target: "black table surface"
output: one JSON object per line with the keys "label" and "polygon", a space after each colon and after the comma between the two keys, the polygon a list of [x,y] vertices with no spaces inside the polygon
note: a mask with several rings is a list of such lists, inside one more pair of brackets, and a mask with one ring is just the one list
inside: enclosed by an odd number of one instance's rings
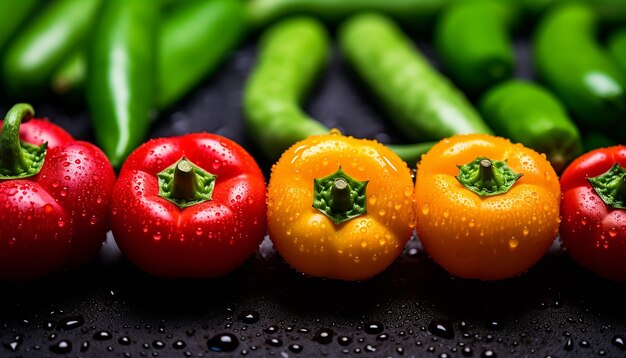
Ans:
{"label": "black table surface", "polygon": [[[606,281],[578,267],[560,247],[558,241],[541,261],[522,276],[497,282],[454,279],[429,259],[416,238],[412,239],[402,255],[382,274],[363,282],[342,282],[305,277],[289,268],[274,250],[266,237],[257,254],[235,271],[221,278],[202,280],[161,280],[142,273],[123,258],[110,236],[97,259],[86,266],[27,284],[0,283],[0,357],[76,356],[170,357],[235,356],[418,356],[435,357],[468,356],[480,357],[535,356],[625,356],[626,328],[624,285]],[[238,141],[257,158],[268,179],[271,162],[263,158],[246,133],[241,110],[241,93],[244,82],[254,63],[256,48],[251,42],[235,52],[220,70],[170,110],[158,115],[149,137],[169,136],[198,131],[214,132]],[[304,107],[315,118],[350,135],[400,143],[405,141],[371,102],[347,69],[338,53],[334,50],[329,66]],[[93,136],[88,114],[83,105],[50,99],[33,102],[39,115],[58,123],[79,139],[91,140]],[[230,353],[216,353],[210,350],[211,339],[225,333],[231,333],[239,342]],[[528,46],[522,41],[517,45],[520,77],[532,77]],[[1,99],[0,110],[4,114],[11,104]],[[433,58],[427,43],[419,46]]]}

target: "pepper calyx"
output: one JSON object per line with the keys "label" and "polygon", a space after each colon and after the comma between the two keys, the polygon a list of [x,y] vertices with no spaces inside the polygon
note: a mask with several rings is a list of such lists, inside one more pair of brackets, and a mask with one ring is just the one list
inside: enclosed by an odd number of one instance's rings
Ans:
{"label": "pepper calyx", "polygon": [[10,109],[5,118],[2,125],[2,132],[0,136],[0,180],[27,178],[38,174],[43,166],[45,160],[46,154],[47,143],[37,146],[24,142],[19,139],[19,131],[21,123],[30,119],[34,116],[34,109],[28,104],[23,103],[15,105]]}
{"label": "pepper calyx", "polygon": [[182,209],[211,200],[217,176],[199,167],[188,160],[183,156],[179,161],[166,168],[158,174],[159,196],[171,202]]}
{"label": "pepper calyx", "polygon": [[503,161],[491,160],[485,157],[478,157],[470,163],[463,165],[458,165],[459,173],[456,177],[459,183],[471,191],[482,197],[494,196],[504,194],[508,192],[522,175],[521,173],[516,173]]}
{"label": "pepper calyx", "polygon": [[340,224],[367,213],[366,187],[368,183],[367,181],[358,181],[347,175],[340,167],[336,172],[326,177],[314,179],[314,188],[313,207],[317,209],[332,220],[336,224]]}
{"label": "pepper calyx", "polygon": [[626,209],[626,168],[621,167],[617,162],[606,172],[596,177],[586,178],[594,190],[606,205],[616,209]]}

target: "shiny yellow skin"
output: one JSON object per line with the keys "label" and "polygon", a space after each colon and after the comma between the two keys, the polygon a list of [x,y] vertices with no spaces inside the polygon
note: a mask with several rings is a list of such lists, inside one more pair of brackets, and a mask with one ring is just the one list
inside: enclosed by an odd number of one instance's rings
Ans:
{"label": "shiny yellow skin", "polygon": [[[268,228],[271,239],[277,251],[295,269],[310,276],[334,278],[345,280],[362,280],[372,277],[387,268],[402,251],[414,228],[413,185],[409,168],[396,154],[376,141],[347,137],[334,131],[327,135],[312,136],[295,144],[285,152],[273,167],[268,188]],[[347,175],[359,181],[369,181],[366,189],[367,203],[367,213],[343,223],[337,224],[313,207],[314,179],[325,177],[337,171],[340,166]]]}
{"label": "shiny yellow skin", "polygon": [[[422,159],[419,165],[416,180],[415,198],[417,219],[417,232],[426,252],[440,265],[452,274],[459,277],[487,280],[497,280],[517,275],[527,270],[547,252],[558,232],[559,218],[560,186],[555,172],[544,155],[503,138],[479,134],[453,136],[436,144]],[[459,171],[457,165],[467,164],[480,156],[495,160],[505,160],[512,170],[523,175],[507,193],[488,197],[481,197],[460,184],[455,177]]]}

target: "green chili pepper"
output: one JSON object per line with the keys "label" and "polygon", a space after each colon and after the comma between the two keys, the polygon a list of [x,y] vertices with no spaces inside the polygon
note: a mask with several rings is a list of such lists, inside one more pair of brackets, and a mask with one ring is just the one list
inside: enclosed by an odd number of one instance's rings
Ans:
{"label": "green chili pepper", "polygon": [[556,7],[541,20],[537,28],[534,39],[535,64],[539,75],[545,82],[563,101],[578,119],[591,128],[608,129],[626,117],[626,77],[597,42],[595,36],[597,21],[594,11],[583,4],[574,3]]}
{"label": "green chili pepper", "polygon": [[145,0],[106,0],[100,20],[95,27],[88,59],[89,75],[87,85],[87,94],[90,111],[93,117],[94,130],[97,141],[114,166],[118,167],[129,153],[144,140],[149,126],[149,111],[153,103],[156,43],[155,37],[158,14],[158,3]]}
{"label": "green chili pepper", "polygon": [[574,159],[582,153],[582,146],[580,134],[577,128],[568,116],[564,107],[551,93],[538,85],[517,80],[511,80],[498,85],[488,91],[481,100],[480,109],[486,121],[497,134],[523,144],[540,152],[545,153],[548,159],[557,172],[561,172],[570,161]]}
{"label": "green chili pepper", "polygon": [[292,15],[305,15],[314,16],[329,23],[335,23],[347,17],[363,11],[372,11],[384,13],[397,19],[411,26],[426,27],[451,0],[252,0],[247,3],[250,21],[254,27],[260,27],[268,24],[278,19]]}
{"label": "green chili pepper", "polygon": [[13,36],[18,29],[25,21],[28,15],[33,11],[39,0],[2,0],[0,3],[0,13],[3,17],[0,23],[0,53],[5,45]]}
{"label": "green chili pepper", "polygon": [[380,102],[387,113],[395,122],[396,126],[412,140],[436,140],[456,134],[467,133],[492,133],[469,102],[448,80],[431,67],[427,59],[418,52],[410,41],[393,22],[383,16],[375,14],[363,14],[352,18],[342,25],[339,34],[340,47],[346,59],[354,68]]}
{"label": "green chili pepper", "polygon": [[329,129],[311,118],[300,108],[300,104],[318,74],[324,66],[328,56],[329,39],[326,31],[322,25],[312,18],[301,17],[285,20],[269,28],[261,38],[256,67],[246,84],[244,92],[244,112],[249,133],[266,156],[274,159],[279,157],[282,152],[296,142],[304,139],[311,135],[327,133]]}
{"label": "green chili pepper", "polygon": [[160,108],[168,107],[179,99],[193,87],[199,83],[207,74],[212,72],[223,59],[230,53],[243,37],[246,25],[245,8],[239,0],[214,0],[212,1],[192,2],[187,6],[183,6],[171,15],[162,25],[161,34],[158,39],[157,86],[156,104]]}
{"label": "green chili pepper", "polygon": [[[246,31],[245,12],[243,5],[238,0],[214,0],[210,1],[192,1],[178,5],[172,9],[173,13],[163,20],[157,42],[157,82],[156,105],[160,108],[167,108],[183,96],[207,75],[215,71],[217,67],[243,37]],[[55,92],[64,94],[81,87],[87,76],[85,54],[77,53],[67,60],[55,74],[52,80],[52,86]],[[207,49],[206,44],[212,44]]]}
{"label": "green chili pepper", "polygon": [[626,71],[626,27],[618,30],[611,34],[608,40],[608,49],[610,53],[613,58],[618,64],[625,73]]}
{"label": "green chili pepper", "polygon": [[83,44],[101,5],[101,0],[57,0],[44,9],[37,18],[33,20],[15,40],[8,49],[2,65],[3,81],[8,94],[15,96],[31,95],[45,88],[53,73],[69,55]]}
{"label": "green chili pepper", "polygon": [[467,0],[453,4],[445,10],[439,20],[435,32],[435,45],[445,70],[450,74],[451,78],[465,90],[471,93],[479,93],[491,86],[512,76],[515,64],[514,52],[510,32],[517,18],[518,13],[517,9],[510,1],[490,0],[477,0],[471,1]]}
{"label": "green chili pepper", "polygon": [[[300,108],[300,104],[318,74],[323,68],[328,57],[329,38],[325,29],[316,19],[305,17],[295,17],[275,24],[264,33],[260,42],[260,48],[256,66],[246,84],[244,91],[244,112],[249,133],[266,156],[276,160],[281,153],[295,143],[312,135],[328,133],[329,129],[309,116]],[[388,146],[404,160],[411,164],[415,164],[421,155],[428,151],[434,143],[422,143],[420,144],[392,145]]]}

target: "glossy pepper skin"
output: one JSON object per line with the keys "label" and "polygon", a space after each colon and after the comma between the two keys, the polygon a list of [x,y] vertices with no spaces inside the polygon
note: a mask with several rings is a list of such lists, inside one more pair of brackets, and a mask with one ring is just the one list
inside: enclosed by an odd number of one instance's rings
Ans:
{"label": "glossy pepper skin", "polygon": [[27,23],[24,29],[17,37],[8,48],[2,64],[2,81],[7,93],[14,97],[31,96],[36,93],[41,93],[47,86],[54,72],[72,52],[76,50],[84,44],[100,8],[103,0],[59,0],[50,3],[37,17]]}
{"label": "glossy pepper skin", "polygon": [[[19,104],[11,109],[2,123],[0,145],[0,223],[0,279],[21,281],[39,278],[65,267],[70,267],[86,262],[97,253],[109,229],[108,210],[115,180],[113,169],[102,151],[90,143],[75,140],[61,128],[45,120],[31,118],[35,113],[29,105]],[[39,160],[33,160],[33,153],[38,153]],[[24,154],[25,149],[32,154]]]}
{"label": "glossy pepper skin", "polygon": [[95,28],[88,60],[90,73],[87,85],[88,102],[93,121],[96,140],[111,161],[114,167],[119,167],[131,151],[141,144],[147,133],[150,123],[149,112],[152,107],[154,98],[154,86],[156,42],[156,28],[159,2],[139,0],[107,0],[98,23]]}
{"label": "glossy pepper skin", "polygon": [[[265,186],[262,173],[253,158],[242,148],[231,140],[217,135],[203,133],[151,140],[135,150],[124,164],[114,191],[111,207],[113,234],[123,254],[140,269],[155,276],[170,278],[202,278],[222,275],[241,265],[257,248],[266,232],[266,219]],[[195,168],[185,172],[185,166]],[[173,176],[178,167],[181,171]],[[186,161],[190,166],[180,164]],[[190,182],[184,179],[193,177]],[[184,175],[191,172],[191,176]]]}
{"label": "glossy pepper skin", "polygon": [[534,50],[534,60],[539,76],[555,93],[572,112],[576,119],[588,127],[603,130],[611,129],[626,116],[626,76],[600,45],[596,39],[597,15],[591,8],[581,3],[572,3],[555,7],[543,17],[536,29],[533,42]]}
{"label": "glossy pepper skin", "polygon": [[263,35],[260,41],[260,50],[256,66],[246,84],[244,92],[244,109],[247,127],[252,138],[268,158],[276,158],[294,143],[312,135],[328,133],[329,129],[319,122],[309,117],[300,107],[301,102],[325,64],[328,56],[329,36],[322,24],[312,18],[300,17],[280,22],[268,29]]}
{"label": "glossy pepper skin", "polygon": [[444,77],[431,67],[427,59],[421,55],[397,25],[384,16],[376,14],[361,14],[348,19],[339,29],[339,40],[340,48],[347,61],[355,70],[395,124],[397,128],[409,138],[416,141],[437,140],[456,134],[467,133],[492,133],[471,103]]}
{"label": "glossy pepper skin", "polygon": [[[307,275],[348,280],[364,280],[382,272],[401,252],[409,238],[415,224],[412,203],[412,182],[409,169],[403,161],[387,148],[374,141],[343,136],[334,132],[327,135],[313,136],[297,143],[287,150],[273,167],[268,190],[268,227],[271,239],[278,252],[293,268]],[[350,194],[347,199],[341,186],[334,188],[341,179],[347,181]]]}
{"label": "glossy pepper skin", "polygon": [[[247,26],[244,5],[239,0],[213,0],[209,1],[188,1],[177,4],[167,11],[162,9],[163,16],[157,36],[156,47],[156,78],[155,105],[161,109],[166,109],[175,103],[209,75],[214,72],[235,47],[245,36]],[[87,75],[87,63],[85,51],[78,51],[65,61],[55,73],[52,80],[52,89],[59,94],[65,94],[76,90],[83,86]],[[205,44],[212,44],[208,48]]]}
{"label": "glossy pepper skin", "polygon": [[475,134],[454,136],[443,140],[423,156],[418,168],[415,187],[415,198],[417,218],[417,234],[426,251],[434,260],[451,274],[459,277],[486,280],[499,280],[517,275],[525,271],[540,259],[550,247],[558,232],[560,192],[558,178],[547,160],[537,152],[499,137]]}
{"label": "glossy pepper skin", "polygon": [[513,45],[510,33],[518,17],[518,8],[510,1],[488,0],[467,0],[457,2],[447,8],[438,20],[434,37],[437,50],[445,71],[450,74],[453,81],[466,91],[474,94],[480,93],[491,86],[511,77],[515,67],[515,59]]}
{"label": "glossy pepper skin", "polygon": [[570,164],[561,177],[560,181],[563,192],[561,204],[562,221],[560,228],[560,237],[572,259],[582,266],[606,278],[622,282],[626,281],[626,215],[624,183],[626,162],[626,146],[613,146],[592,151],[583,155]]}
{"label": "glossy pepper skin", "polygon": [[565,108],[554,95],[542,87],[534,83],[517,80],[511,80],[500,84],[490,89],[481,100],[479,108],[484,119],[497,134],[523,144],[541,153],[545,154],[557,173],[563,172],[566,165],[582,153],[582,142],[579,130],[569,117]]}
{"label": "glossy pepper skin", "polygon": [[183,5],[166,18],[162,25],[157,41],[157,80],[156,105],[160,108],[168,108],[213,71],[235,47],[245,35],[247,27],[244,4],[237,0],[214,0],[212,1],[198,1]]}
{"label": "glossy pepper skin", "polygon": [[[300,104],[327,61],[329,42],[327,31],[319,21],[308,17],[295,17],[280,22],[267,29],[262,36],[259,54],[256,66],[246,84],[244,91],[244,111],[248,133],[267,157],[276,159],[293,144],[310,136],[328,133],[331,130],[305,113]],[[390,148],[404,160],[410,163],[415,163],[419,157],[428,150],[433,143],[427,142],[417,144],[389,145]]]}

